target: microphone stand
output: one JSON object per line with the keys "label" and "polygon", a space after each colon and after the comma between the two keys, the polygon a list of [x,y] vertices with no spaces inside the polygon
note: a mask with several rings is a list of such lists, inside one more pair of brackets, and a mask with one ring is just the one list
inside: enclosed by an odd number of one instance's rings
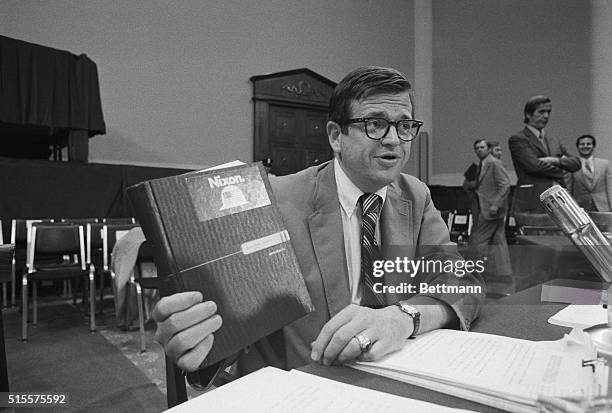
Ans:
{"label": "microphone stand", "polygon": [[[608,283],[612,283],[612,248],[609,241],[596,226],[588,214],[582,209],[565,189],[558,184],[543,192],[540,196],[540,201],[545,211],[555,223],[570,239],[588,260],[601,279]],[[612,357],[612,287],[609,287],[606,295],[608,322],[592,326],[583,330],[588,333],[599,351],[607,356]]]}

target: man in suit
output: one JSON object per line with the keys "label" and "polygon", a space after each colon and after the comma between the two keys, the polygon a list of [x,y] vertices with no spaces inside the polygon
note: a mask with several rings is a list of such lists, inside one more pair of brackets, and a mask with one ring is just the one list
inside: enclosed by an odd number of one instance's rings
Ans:
{"label": "man in suit", "polygon": [[[467,194],[470,202],[470,209],[472,220],[472,228],[476,228],[479,214],[480,213],[479,208],[478,196],[476,191],[477,187],[477,178],[480,171],[480,164],[472,163],[464,173],[464,180],[462,187]],[[478,143],[485,140],[477,140],[473,146],[474,151],[479,160],[478,154],[479,148],[477,147]],[[474,247],[472,236],[469,239],[469,245]]]}
{"label": "man in suit", "polygon": [[501,161],[492,154],[492,148],[499,146],[499,142],[495,145],[482,139],[475,142],[474,146],[480,161],[479,173],[476,180],[476,191],[479,204],[479,214],[476,227],[472,230],[471,237],[474,241],[470,244],[477,248],[477,255],[492,255],[495,260],[495,276],[508,276],[512,275],[511,265],[505,233],[505,216],[507,208],[507,202],[510,186],[510,178]]}
{"label": "man in suit", "polygon": [[552,109],[551,100],[545,96],[534,96],[528,100],[524,108],[524,129],[511,136],[508,141],[512,160],[518,179],[513,199],[513,212],[544,213],[539,201],[539,195],[545,190],[555,184],[564,185],[564,176],[566,172],[574,172],[580,169],[581,165],[580,160],[575,156],[570,155],[558,139],[548,135],[545,131]]}
{"label": "man in suit", "polygon": [[576,139],[576,146],[579,153],[582,166],[580,170],[568,175],[567,184],[567,189],[581,207],[588,211],[610,212],[612,205],[612,167],[609,160],[593,157],[594,149],[596,145],[596,139],[591,135],[582,135]]}
{"label": "man in suit", "polygon": [[[428,187],[415,178],[401,173],[410,155],[411,140],[415,138],[422,123],[413,119],[413,103],[410,83],[397,70],[378,67],[362,67],[348,74],[337,86],[331,96],[327,132],[334,159],[322,165],[308,168],[295,174],[272,179],[271,184],[316,310],[252,346],[240,356],[239,364],[242,373],[267,365],[292,368],[315,361],[327,365],[356,359],[373,360],[402,347],[408,338],[420,333],[441,327],[459,327],[466,330],[478,315],[485,294],[479,274],[438,273],[415,277],[431,285],[468,286],[474,291],[462,294],[438,292],[396,294],[389,291],[384,295],[372,285],[372,253],[379,251],[383,256],[395,246],[446,246],[451,251],[447,256],[457,260],[456,247],[450,242],[447,227],[433,204]],[[163,345],[167,355],[184,371],[193,372],[203,363],[213,342],[214,332],[223,325],[213,302],[202,302],[201,293],[188,292],[165,297],[160,300],[154,311],[154,318],[158,322],[156,338]],[[390,285],[397,274],[384,274],[383,284]],[[380,220],[375,219],[375,209],[381,209]],[[405,274],[400,274],[400,280],[411,281]],[[197,374],[202,383],[202,371]]]}

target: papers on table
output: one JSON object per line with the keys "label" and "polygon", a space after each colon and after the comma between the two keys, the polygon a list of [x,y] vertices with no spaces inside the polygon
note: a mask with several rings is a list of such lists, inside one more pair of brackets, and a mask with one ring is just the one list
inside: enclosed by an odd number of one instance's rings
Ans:
{"label": "papers on table", "polygon": [[267,367],[204,394],[168,410],[170,413],[189,412],[225,413],[230,412],[265,412],[310,413],[327,412],[331,413],[342,412],[352,413],[389,412],[434,412],[447,413],[464,411],[367,389],[331,380],[294,370],[289,372],[271,367]]}
{"label": "papers on table", "polygon": [[581,329],[590,327],[594,325],[606,323],[608,322],[607,311],[602,305],[569,305],[548,319],[549,324]]}
{"label": "papers on table", "polygon": [[593,363],[583,368],[583,361],[596,359],[596,349],[591,345],[586,345],[574,338],[550,342],[537,342],[487,334],[450,330],[435,330],[409,341],[403,349],[376,362],[356,362],[351,367],[507,410],[515,412],[537,412],[536,401],[540,394],[558,397],[586,397],[606,394],[608,386],[608,367],[601,363]]}

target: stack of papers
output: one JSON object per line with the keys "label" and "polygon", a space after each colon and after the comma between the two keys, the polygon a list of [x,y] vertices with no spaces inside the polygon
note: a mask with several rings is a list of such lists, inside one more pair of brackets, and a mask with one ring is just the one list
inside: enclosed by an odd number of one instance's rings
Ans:
{"label": "stack of papers", "polygon": [[230,412],[262,412],[312,413],[327,412],[368,413],[372,412],[389,413],[421,412],[444,413],[467,411],[441,406],[426,402],[410,399],[346,384],[294,370],[289,372],[271,367],[267,367],[204,394],[168,410],[170,413],[189,412],[225,413]]}
{"label": "stack of papers", "polygon": [[581,329],[587,328],[595,325],[607,323],[608,321],[607,310],[601,305],[569,305],[548,319],[549,324]]}
{"label": "stack of papers", "polygon": [[591,362],[597,355],[594,346],[569,337],[553,342],[537,342],[487,334],[450,330],[435,330],[409,341],[403,349],[376,362],[359,362],[350,365],[354,368],[467,399],[513,412],[535,412],[538,395],[558,397],[577,398],[606,395],[608,386],[608,367],[599,362]]}

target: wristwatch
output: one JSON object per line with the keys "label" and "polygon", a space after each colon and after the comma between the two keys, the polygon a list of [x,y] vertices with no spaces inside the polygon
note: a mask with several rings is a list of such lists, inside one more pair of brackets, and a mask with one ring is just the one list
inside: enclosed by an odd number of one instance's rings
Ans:
{"label": "wristwatch", "polygon": [[407,338],[414,338],[418,333],[420,326],[420,318],[421,314],[416,307],[400,301],[396,304],[400,309],[402,311],[407,314],[412,318],[413,322],[413,333]]}

